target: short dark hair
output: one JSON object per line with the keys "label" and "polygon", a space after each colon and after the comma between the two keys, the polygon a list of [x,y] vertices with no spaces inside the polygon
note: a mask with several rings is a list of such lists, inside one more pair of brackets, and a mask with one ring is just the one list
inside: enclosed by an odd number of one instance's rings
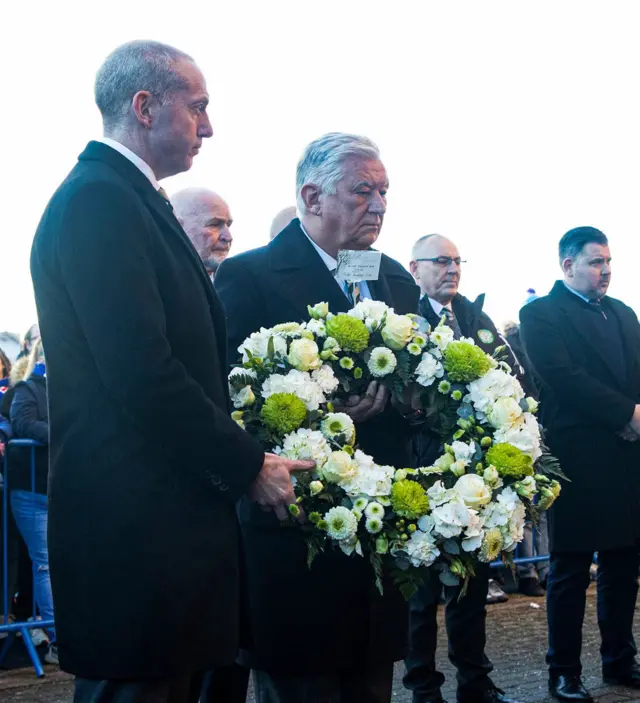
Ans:
{"label": "short dark hair", "polygon": [[582,226],[570,230],[564,234],[559,243],[559,256],[561,262],[568,258],[574,259],[580,254],[585,246],[590,243],[596,243],[604,246],[608,245],[608,240],[605,234],[601,231],[593,227],[587,226]]}

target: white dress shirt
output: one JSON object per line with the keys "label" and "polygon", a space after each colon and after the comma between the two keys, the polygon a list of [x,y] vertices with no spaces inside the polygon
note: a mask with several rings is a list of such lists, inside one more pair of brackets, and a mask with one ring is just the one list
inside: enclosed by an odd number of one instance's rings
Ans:
{"label": "white dress shirt", "polygon": [[95,140],[108,146],[117,151],[137,167],[147,178],[153,186],[156,191],[160,189],[160,185],[157,180],[153,171],[149,165],[135,153],[125,146],[117,141],[107,137],[103,137]]}
{"label": "white dress shirt", "polygon": [[[320,247],[319,247],[309,235],[301,221],[300,226],[303,232],[310,242],[328,269],[331,273],[345,295],[347,298],[346,290],[347,286],[345,280],[336,275],[338,261]],[[366,281],[361,281],[359,284],[361,298],[373,299],[368,285]]]}
{"label": "white dress shirt", "polygon": [[428,299],[430,304],[436,315],[441,317],[442,309],[447,308],[451,313],[452,311],[451,303],[444,305],[436,300],[429,297]]}

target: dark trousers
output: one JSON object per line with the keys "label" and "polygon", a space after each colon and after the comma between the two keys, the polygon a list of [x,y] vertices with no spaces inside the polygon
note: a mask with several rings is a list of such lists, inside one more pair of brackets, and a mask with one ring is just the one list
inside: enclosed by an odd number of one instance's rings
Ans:
{"label": "dark trousers", "polygon": [[114,680],[99,680],[76,678],[75,684],[74,703],[198,703],[202,682],[202,674],[171,679],[143,680],[128,681]]}
{"label": "dark trousers", "polygon": [[[493,686],[488,674],[494,669],[485,652],[486,633],[485,629],[487,592],[490,571],[488,565],[478,565],[475,577],[470,580],[466,595],[459,599],[460,587],[445,589],[446,601],[445,619],[449,645],[449,658],[457,670],[458,696],[461,701],[474,700],[475,695]],[[405,663],[407,669],[404,679],[405,686],[412,691],[414,703],[440,698],[440,689],[446,678],[436,668],[435,658],[437,643],[437,612],[442,586],[436,574],[430,574],[427,582],[412,599],[410,605],[410,648]]]}
{"label": "dark trousers", "polygon": [[[601,652],[604,675],[610,675],[629,669],[637,652],[632,631],[633,618],[638,588],[639,553],[637,547],[617,550],[598,552],[597,613],[601,637]],[[552,553],[547,588],[547,608],[549,639],[547,661],[552,675],[581,675],[581,663],[582,627],[585,613],[586,591],[590,583],[589,570],[594,554],[586,553]]]}
{"label": "dark trousers", "polygon": [[246,703],[250,669],[235,664],[228,667],[222,667],[205,674],[199,703]]}
{"label": "dark trousers", "polygon": [[253,672],[256,703],[387,703],[391,702],[393,683],[393,663],[390,662],[359,671],[352,671],[321,676],[293,676],[257,671]]}

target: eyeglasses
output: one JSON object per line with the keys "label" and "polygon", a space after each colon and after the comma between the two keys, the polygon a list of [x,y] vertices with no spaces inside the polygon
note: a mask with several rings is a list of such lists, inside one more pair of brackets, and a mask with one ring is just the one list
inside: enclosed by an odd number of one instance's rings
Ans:
{"label": "eyeglasses", "polygon": [[434,263],[439,266],[448,268],[452,264],[450,263],[455,263],[458,268],[461,264],[466,263],[466,260],[463,260],[459,257],[438,256],[440,257],[424,258],[419,258],[415,259],[416,262],[425,261]]}

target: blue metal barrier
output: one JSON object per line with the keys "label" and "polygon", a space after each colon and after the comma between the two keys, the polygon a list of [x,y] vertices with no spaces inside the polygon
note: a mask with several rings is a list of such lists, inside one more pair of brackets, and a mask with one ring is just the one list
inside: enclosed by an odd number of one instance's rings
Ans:
{"label": "blue metal barrier", "polygon": [[44,677],[44,670],[38,654],[32,641],[29,630],[35,629],[54,628],[54,620],[36,620],[36,613],[35,598],[33,605],[33,619],[29,622],[9,623],[11,596],[9,592],[8,563],[8,532],[10,503],[9,505],[8,456],[10,447],[18,447],[29,448],[30,456],[31,491],[35,493],[35,450],[40,444],[32,440],[18,439],[9,442],[5,449],[3,479],[3,542],[2,546],[3,552],[3,620],[0,626],[0,634],[6,633],[7,637],[0,652],[0,667],[14,642],[19,632],[38,677]]}

